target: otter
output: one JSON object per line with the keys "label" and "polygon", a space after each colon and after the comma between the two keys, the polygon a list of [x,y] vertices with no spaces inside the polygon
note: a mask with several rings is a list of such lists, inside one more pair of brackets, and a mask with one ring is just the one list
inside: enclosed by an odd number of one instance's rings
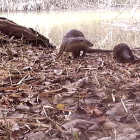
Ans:
{"label": "otter", "polygon": [[63,37],[62,44],[61,44],[59,53],[57,55],[56,59],[57,59],[62,55],[64,51],[67,52],[72,52],[74,58],[76,58],[80,56],[80,52],[83,51],[82,57],[83,55],[84,57],[86,53],[90,53],[103,52],[112,52],[111,50],[107,50],[95,49],[91,48],[93,45],[89,40],[85,38],[84,34],[80,31],[76,29],[73,29],[71,30]]}
{"label": "otter", "polygon": [[115,59],[120,63],[134,62],[135,60],[134,56],[132,51],[128,45],[124,43],[121,43],[117,45],[113,48],[113,58]]}
{"label": "otter", "polygon": [[87,40],[82,32],[76,29],[73,29],[69,31],[63,38],[62,43],[60,47],[60,50],[56,58],[57,59],[62,55],[64,51],[67,52],[72,52],[74,58],[76,58],[80,56],[80,51],[84,51],[83,52],[82,56],[84,56],[88,50],[88,48],[93,46],[93,44],[88,40]]}
{"label": "otter", "polygon": [[60,47],[60,50],[58,54],[56,59],[57,59],[62,55],[64,51],[67,52],[72,52],[74,58],[76,58],[80,56],[80,51],[83,51],[82,57],[83,56],[87,53],[85,52],[88,52],[88,48],[93,46],[93,44],[85,38],[81,37],[77,37],[75,38],[68,38],[64,40],[66,41],[63,41]]}

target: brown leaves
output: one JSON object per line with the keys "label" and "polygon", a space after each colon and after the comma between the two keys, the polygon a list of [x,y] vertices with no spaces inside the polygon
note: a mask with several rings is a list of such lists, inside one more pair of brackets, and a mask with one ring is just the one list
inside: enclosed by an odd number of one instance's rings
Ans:
{"label": "brown leaves", "polygon": [[100,111],[99,111],[97,107],[89,106],[86,108],[88,114],[92,114],[98,116],[98,117],[102,115],[103,113]]}
{"label": "brown leaves", "polygon": [[38,97],[42,97],[47,96],[50,94],[53,94],[62,92],[66,92],[68,90],[64,88],[56,90],[45,92],[39,93]]}
{"label": "brown leaves", "polygon": [[[112,58],[112,54],[90,54],[82,58],[72,59],[67,58],[65,59],[54,60],[56,52],[45,49],[41,49],[29,46],[21,46],[17,48],[17,44],[9,46],[13,58],[9,59],[10,56],[4,47],[2,58],[0,61],[1,65],[0,70],[0,77],[1,81],[0,92],[1,115],[0,122],[3,129],[2,132],[3,136],[10,137],[12,139],[16,138],[29,139],[29,140],[37,137],[41,139],[57,139],[58,137],[61,139],[75,139],[72,137],[77,137],[80,139],[84,138],[91,139],[94,135],[94,139],[99,139],[106,136],[113,137],[117,134],[122,135],[122,131],[125,133],[130,131],[134,134],[135,128],[127,130],[121,127],[123,123],[135,124],[138,122],[140,117],[139,112],[139,95],[140,87],[139,72],[140,74],[139,64],[123,64],[115,63]],[[5,132],[9,131],[7,136]],[[18,54],[15,58],[16,53]]]}

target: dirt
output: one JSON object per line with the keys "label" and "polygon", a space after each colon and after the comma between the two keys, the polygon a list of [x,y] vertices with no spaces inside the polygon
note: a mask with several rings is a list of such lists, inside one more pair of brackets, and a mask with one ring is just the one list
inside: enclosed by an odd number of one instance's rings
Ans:
{"label": "dirt", "polygon": [[[113,58],[112,53],[100,53],[88,54],[84,57],[74,59],[70,57],[68,53],[67,53],[57,60],[55,60],[57,52],[56,50],[51,50],[40,47],[34,47],[30,45],[23,45],[16,43],[11,43],[1,44],[0,52],[1,56],[0,63],[0,107],[1,111],[0,116],[0,139],[7,140],[7,139],[41,140],[115,140],[113,139],[122,140],[122,139],[129,140],[136,140],[140,139],[139,129],[140,125],[140,95],[140,66],[139,62],[134,63],[117,63]],[[136,54],[139,55],[139,51],[135,51]]]}

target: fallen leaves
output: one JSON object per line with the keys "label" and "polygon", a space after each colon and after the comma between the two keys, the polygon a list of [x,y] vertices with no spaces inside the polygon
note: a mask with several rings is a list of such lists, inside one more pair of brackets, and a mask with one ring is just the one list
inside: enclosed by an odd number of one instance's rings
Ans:
{"label": "fallen leaves", "polygon": [[[19,45],[15,43],[8,46],[9,50],[2,48],[3,49],[0,53],[2,53],[0,61],[1,66],[0,69],[0,108],[1,112],[0,116],[1,132],[3,139],[9,138],[14,139],[52,139],[98,139],[102,140],[103,139],[111,140],[115,138],[138,138],[139,134],[136,133],[139,128],[139,122],[140,118],[139,111],[139,102],[140,82],[139,77],[140,70],[139,63],[131,64],[120,64],[115,62],[112,58],[112,54],[90,54],[82,58],[72,59],[70,58],[55,60],[55,51],[44,49],[40,47],[36,48],[29,45],[16,47]],[[0,36],[1,40],[4,36]]]}

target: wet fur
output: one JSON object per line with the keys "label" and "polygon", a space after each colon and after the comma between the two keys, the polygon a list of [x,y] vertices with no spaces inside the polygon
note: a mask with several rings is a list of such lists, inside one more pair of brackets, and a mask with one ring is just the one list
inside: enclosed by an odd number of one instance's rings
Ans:
{"label": "wet fur", "polygon": [[120,63],[133,62],[135,59],[133,53],[128,45],[124,43],[119,43],[121,44],[116,45],[113,50],[113,58],[115,59]]}

